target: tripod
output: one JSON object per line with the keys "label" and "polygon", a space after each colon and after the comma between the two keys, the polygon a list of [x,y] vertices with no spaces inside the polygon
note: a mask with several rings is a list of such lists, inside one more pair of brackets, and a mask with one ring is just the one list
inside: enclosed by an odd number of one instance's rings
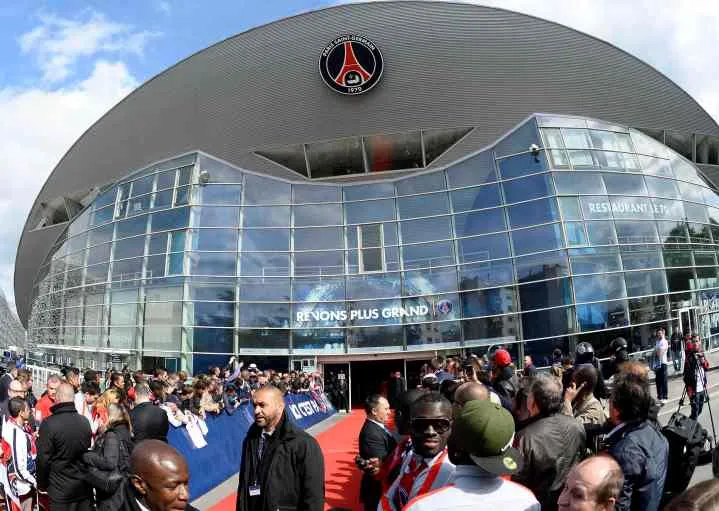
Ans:
{"label": "tripod", "polygon": [[[702,368],[699,356],[696,352],[687,353],[687,355],[691,355],[692,358],[685,363],[692,363],[693,368],[695,385],[700,379],[703,384],[703,391],[702,404],[706,403],[709,413],[712,430],[712,436],[709,444],[713,447],[716,440],[716,432],[708,389],[708,384],[705,370]],[[683,392],[678,404],[677,414],[685,404],[685,400],[688,396],[688,388],[685,380],[684,385]],[[697,392],[695,392],[694,400],[698,399]],[[698,403],[694,402],[693,406],[698,408]],[[697,417],[694,419],[698,421],[699,412],[697,412]]]}

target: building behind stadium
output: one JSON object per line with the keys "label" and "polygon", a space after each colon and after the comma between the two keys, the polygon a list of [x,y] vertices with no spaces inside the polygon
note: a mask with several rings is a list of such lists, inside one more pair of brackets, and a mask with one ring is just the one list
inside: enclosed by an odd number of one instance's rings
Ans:
{"label": "building behind stadium", "polygon": [[716,249],[719,239],[719,126],[687,93],[647,64],[607,43],[554,23],[505,10],[462,4],[402,1],[343,5],[299,15],[244,32],[194,54],[139,87],[91,127],[62,158],[37,197],[22,234],[15,271],[16,303],[35,354],[46,362],[103,368],[110,364],[149,368],[158,365],[195,372],[226,361],[232,353],[280,367],[351,368],[355,393],[392,370],[413,369],[436,353],[483,352],[504,344],[517,360],[527,353],[544,366],[555,348],[566,351],[588,339],[600,353],[616,335],[626,337],[633,352],[647,348],[656,325],[698,331],[712,348],[719,343]]}

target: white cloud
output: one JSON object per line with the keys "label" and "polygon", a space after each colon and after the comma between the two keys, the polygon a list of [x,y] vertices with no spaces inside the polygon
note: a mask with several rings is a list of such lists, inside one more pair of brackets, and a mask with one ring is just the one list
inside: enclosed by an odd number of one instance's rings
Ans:
{"label": "white cloud", "polygon": [[99,54],[130,54],[142,56],[147,42],[159,34],[148,31],[133,31],[131,26],[111,21],[102,14],[88,10],[84,15],[86,19],[78,20],[49,15],[40,16],[40,25],[21,36],[19,42],[22,52],[35,58],[43,73],[43,80],[50,83],[59,82],[73,75],[75,66],[81,58],[88,57]]}
{"label": "white cloud", "polygon": [[3,121],[0,125],[0,138],[3,142],[2,159],[3,185],[0,189],[0,218],[4,219],[0,226],[0,286],[10,301],[14,305],[13,278],[15,253],[25,220],[32,204],[44,181],[62,156],[81,134],[104,113],[137,86],[137,82],[124,63],[97,60],[88,78],[73,85],[51,90],[36,88],[22,90],[10,88],[0,89],[0,110],[3,114]]}
{"label": "white cloud", "polygon": [[171,14],[171,6],[169,2],[164,0],[159,0],[156,4],[156,8],[161,12],[167,15]]}

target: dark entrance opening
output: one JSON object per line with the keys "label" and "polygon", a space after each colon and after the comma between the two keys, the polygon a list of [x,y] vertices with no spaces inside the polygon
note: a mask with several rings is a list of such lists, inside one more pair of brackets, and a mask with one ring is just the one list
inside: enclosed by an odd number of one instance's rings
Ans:
{"label": "dark entrance opening", "polygon": [[323,369],[325,388],[325,392],[333,405],[338,410],[348,410],[349,406],[349,363],[340,363],[338,364],[324,364]]}
{"label": "dark entrance opening", "polygon": [[404,372],[404,362],[400,359],[394,360],[386,360],[351,362],[351,368],[352,406],[362,406],[366,398],[370,395],[376,393],[387,395],[387,385],[391,372],[397,371]]}

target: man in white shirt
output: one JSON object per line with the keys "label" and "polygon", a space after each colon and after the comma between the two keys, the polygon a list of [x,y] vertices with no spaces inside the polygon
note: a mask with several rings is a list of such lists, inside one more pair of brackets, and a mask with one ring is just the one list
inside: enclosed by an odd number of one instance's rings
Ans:
{"label": "man in white shirt", "polygon": [[470,510],[477,509],[479,502],[483,509],[492,509],[496,505],[498,509],[540,511],[540,504],[530,490],[519,484],[500,477],[513,474],[521,467],[522,461],[520,452],[512,446],[515,429],[513,416],[500,405],[487,400],[474,400],[464,404],[455,420],[449,444],[451,461],[456,465],[453,482],[435,491],[416,497],[407,504],[403,511],[429,511]]}
{"label": "man in white shirt", "polygon": [[25,429],[30,416],[30,408],[26,401],[19,397],[13,397],[8,404],[8,419],[2,424],[2,439],[4,444],[10,451],[9,459],[5,467],[7,471],[3,478],[3,485],[5,492],[7,510],[18,511],[32,511],[36,492],[35,466],[36,450],[32,436]]}
{"label": "man in white shirt", "polygon": [[665,404],[668,399],[668,376],[667,372],[668,364],[668,355],[669,343],[665,335],[665,331],[663,327],[656,328],[655,360],[654,365],[655,378],[657,393],[657,398],[661,404]]}
{"label": "man in white shirt", "polygon": [[81,390],[75,394],[74,403],[79,414],[87,419],[90,424],[93,436],[94,437],[97,433],[99,425],[99,421],[96,421],[94,415],[94,404],[100,394],[99,386],[94,382],[85,381],[81,386]]}

